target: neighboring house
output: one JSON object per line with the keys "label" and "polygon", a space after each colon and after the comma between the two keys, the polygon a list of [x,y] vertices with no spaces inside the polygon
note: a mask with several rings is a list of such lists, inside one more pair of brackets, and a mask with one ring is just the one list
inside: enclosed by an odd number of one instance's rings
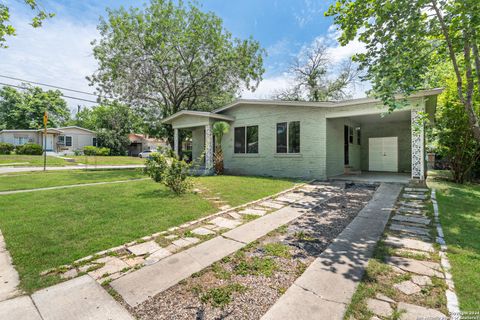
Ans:
{"label": "neighboring house", "polygon": [[424,126],[418,124],[418,120],[425,111],[432,121],[436,107],[437,95],[441,93],[442,89],[433,89],[419,92],[407,98],[405,107],[390,113],[380,101],[369,98],[356,99],[337,102],[297,102],[262,100],[240,100],[211,112],[191,111],[181,111],[163,120],[164,123],[173,125],[175,136],[174,150],[178,150],[178,129],[192,131],[192,149],[193,159],[199,159],[205,150],[204,165],[207,172],[211,172],[213,163],[214,139],[212,133],[212,124],[217,121],[227,121],[232,127],[222,140],[225,171],[232,174],[260,175],[290,177],[304,177],[322,179],[354,171],[372,171],[410,173],[412,178],[423,180],[426,172],[425,167]]}
{"label": "neighboring house", "polygon": [[71,153],[76,150],[81,150],[86,146],[96,146],[97,142],[95,132],[87,129],[75,126],[67,126],[69,127],[53,128],[48,128],[47,130],[46,139],[45,137],[43,129],[34,130],[4,130],[0,131],[0,142],[4,142],[13,144],[17,146],[27,143],[34,143],[45,146],[46,151]]}
{"label": "neighboring house", "polygon": [[167,143],[164,139],[151,138],[142,134],[137,134],[133,133],[128,136],[130,143],[128,150],[128,154],[131,156],[136,156],[143,151],[148,150],[155,150],[161,148],[167,147]]}

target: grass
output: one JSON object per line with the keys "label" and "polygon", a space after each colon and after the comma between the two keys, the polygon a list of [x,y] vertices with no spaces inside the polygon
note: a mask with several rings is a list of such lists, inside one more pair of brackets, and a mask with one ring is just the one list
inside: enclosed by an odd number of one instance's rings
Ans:
{"label": "grass", "polygon": [[59,171],[33,172],[6,174],[0,175],[0,191],[20,190],[38,188],[76,184],[90,183],[99,182],[125,180],[143,178],[147,177],[138,169],[124,169],[120,170],[93,170],[89,171],[81,170]]}
{"label": "grass", "polygon": [[205,293],[200,296],[200,300],[204,303],[210,303],[214,307],[221,307],[226,305],[231,302],[233,293],[237,292],[242,293],[246,291],[247,287],[237,283],[234,283],[223,286],[209,289]]}
{"label": "grass", "polygon": [[447,254],[452,266],[451,272],[455,283],[456,292],[459,298],[461,311],[473,311],[478,309],[478,304],[480,300],[480,188],[480,184],[467,184],[461,185],[450,182],[444,179],[448,177],[445,172],[437,172],[431,172],[428,182],[429,187],[437,189],[437,197],[440,213],[440,219],[444,233],[448,248]]}
{"label": "grass", "polygon": [[[47,156],[47,167],[64,166],[72,166],[80,164],[95,165],[140,165],[145,163],[145,159],[137,158],[139,157],[119,156],[67,156],[67,158],[75,159],[73,162],[67,161],[59,157]],[[14,166],[43,166],[44,161],[43,159],[43,155],[0,155],[0,165],[14,164]]]}
{"label": "grass", "polygon": [[[40,155],[0,155],[0,169],[4,165],[10,164],[14,163],[14,166],[43,166],[44,162],[44,157]],[[47,166],[60,166],[77,165],[74,163],[68,162],[63,159],[57,157],[47,156]]]}
{"label": "grass", "polygon": [[[41,191],[25,194],[0,195],[0,226],[15,265],[20,275],[22,289],[31,292],[61,281],[58,276],[52,275],[41,277],[40,272],[52,268],[71,263],[75,260],[108,248],[114,247],[150,234],[167,229],[212,213],[217,211],[214,204],[202,197],[206,195],[191,193],[178,197],[174,195],[162,185],[149,180],[118,184],[112,184],[80,187],[76,188]],[[238,186],[250,187],[255,178],[241,177],[218,176],[206,178],[194,178],[195,184],[202,186],[204,181],[208,181],[210,188],[222,191],[222,196],[232,199],[240,199]],[[60,172],[48,173],[49,183],[56,183],[60,181],[76,182],[74,175],[81,175],[82,181],[104,179],[117,179],[120,174],[135,176],[135,171],[114,171],[110,172],[84,171],[68,173]],[[245,203],[266,196],[266,189],[273,193],[292,186],[293,181],[261,178],[263,188],[260,194],[249,192],[241,197]],[[37,185],[45,182],[34,174],[21,174],[7,178],[12,180],[12,184],[27,186],[28,177]],[[252,266],[252,271],[268,274],[269,264],[255,261]]]}
{"label": "grass", "polygon": [[[214,176],[209,176],[205,177],[199,177],[197,180],[202,186],[207,188],[211,193],[216,194],[221,198],[226,201],[232,206],[236,206],[251,201],[256,200],[281,191],[294,186],[295,182],[302,182],[298,180],[263,177],[231,176],[222,176],[222,179],[218,179]],[[230,192],[233,188],[237,192]]]}

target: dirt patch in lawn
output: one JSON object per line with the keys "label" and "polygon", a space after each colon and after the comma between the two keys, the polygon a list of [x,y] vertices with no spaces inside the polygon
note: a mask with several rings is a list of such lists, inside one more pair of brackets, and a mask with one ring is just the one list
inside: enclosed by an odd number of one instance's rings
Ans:
{"label": "dirt patch in lawn", "polygon": [[232,255],[225,258],[199,273],[185,280],[138,306],[129,310],[139,319],[259,319],[293,283],[296,279],[308,266],[350,222],[372,197],[375,187],[360,185],[347,185],[346,189],[326,184],[325,189],[330,199],[291,223],[280,228]]}

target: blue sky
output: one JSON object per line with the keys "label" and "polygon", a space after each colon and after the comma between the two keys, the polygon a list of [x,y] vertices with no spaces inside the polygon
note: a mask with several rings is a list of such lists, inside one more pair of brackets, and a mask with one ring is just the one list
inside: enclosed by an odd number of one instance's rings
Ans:
{"label": "blue sky", "polygon": [[[99,17],[105,15],[106,8],[130,7],[131,6],[142,7],[145,2],[104,0],[62,1],[40,0],[41,4],[48,10],[57,14],[54,18],[45,22],[44,27],[34,30],[28,26],[28,20],[32,14],[18,1],[7,1],[11,8],[14,23],[18,30],[18,36],[8,40],[9,49],[0,50],[0,73],[30,80],[44,82],[76,89],[92,92],[85,78],[95,70],[96,64],[91,54],[90,42],[98,36],[96,29]],[[265,61],[266,73],[262,82],[256,92],[244,92],[241,96],[249,98],[268,98],[275,90],[285,87],[291,81],[285,72],[291,60],[304,48],[316,41],[324,41],[329,47],[332,60],[337,63],[364,48],[360,43],[354,42],[345,47],[339,47],[335,40],[336,32],[331,18],[324,17],[324,12],[332,1],[324,0],[199,0],[199,4],[205,11],[212,11],[223,19],[225,28],[231,32],[235,37],[244,38],[251,36],[260,42],[267,51],[268,55]],[[362,87],[356,87],[355,96],[362,96],[364,91]],[[69,105],[73,108],[81,102],[70,100]],[[79,95],[90,100],[92,97]]]}

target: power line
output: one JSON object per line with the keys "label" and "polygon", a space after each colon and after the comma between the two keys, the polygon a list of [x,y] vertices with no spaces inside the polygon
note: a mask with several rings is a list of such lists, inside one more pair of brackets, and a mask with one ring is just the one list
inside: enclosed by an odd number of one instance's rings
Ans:
{"label": "power line", "polygon": [[14,77],[3,75],[0,74],[0,77],[9,79],[14,80],[40,85],[53,88],[79,93],[93,96],[98,97],[98,96],[92,93],[87,92],[74,89],[71,89],[54,85],[51,85],[39,82],[32,81]]}
{"label": "power line", "polygon": [[[89,100],[81,98],[65,95],[62,93],[61,92],[61,96],[65,98],[77,100],[87,102],[98,104],[98,102],[97,101]],[[17,88],[25,90],[30,88],[22,86],[21,86],[9,84],[4,83],[0,82],[0,85],[2,85]]]}

